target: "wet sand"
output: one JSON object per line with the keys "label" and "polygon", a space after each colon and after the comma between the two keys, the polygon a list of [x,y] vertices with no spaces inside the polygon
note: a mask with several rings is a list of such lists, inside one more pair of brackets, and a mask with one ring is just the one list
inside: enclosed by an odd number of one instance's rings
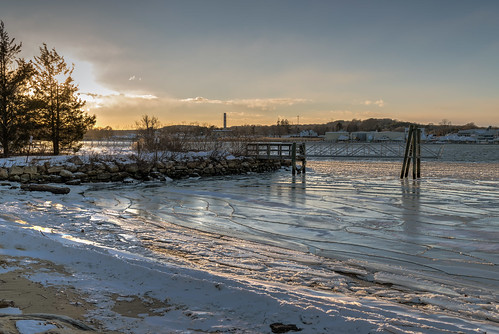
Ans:
{"label": "wet sand", "polygon": [[[41,272],[51,274],[71,276],[64,267],[44,260],[21,257],[0,256],[0,333],[7,334],[16,334],[23,333],[18,329],[24,320],[36,321],[39,325],[40,331],[50,329],[49,333],[81,333],[96,332],[110,334],[120,332],[110,331],[104,331],[101,324],[85,315],[97,307],[86,300],[88,296],[69,285],[45,285],[30,280],[30,275]],[[124,298],[116,294],[112,296],[113,304],[112,311],[124,316],[137,318],[142,314],[154,315],[156,309],[165,306],[159,301],[154,300],[145,302],[137,296],[128,296]]]}

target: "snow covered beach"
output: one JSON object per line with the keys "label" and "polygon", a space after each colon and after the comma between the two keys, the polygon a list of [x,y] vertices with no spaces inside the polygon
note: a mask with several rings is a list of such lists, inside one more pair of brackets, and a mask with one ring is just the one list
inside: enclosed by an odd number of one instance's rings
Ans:
{"label": "snow covered beach", "polygon": [[[271,333],[271,323],[293,324],[305,333],[441,332],[498,333],[498,268],[498,161],[476,163],[439,161],[425,163],[421,181],[398,180],[399,164],[392,162],[360,161],[309,161],[310,172],[304,177],[292,178],[289,172],[184,180],[169,183],[103,184],[72,186],[70,195],[60,196],[43,193],[27,193],[2,185],[0,253],[6,258],[3,271],[32,267],[32,261],[48,260],[64,266],[67,273],[40,270],[28,273],[29,279],[49,285],[73,285],[94,308],[87,312],[87,318],[101,322],[100,329],[132,333],[211,332]],[[147,306],[140,314],[126,314],[137,301]]]}

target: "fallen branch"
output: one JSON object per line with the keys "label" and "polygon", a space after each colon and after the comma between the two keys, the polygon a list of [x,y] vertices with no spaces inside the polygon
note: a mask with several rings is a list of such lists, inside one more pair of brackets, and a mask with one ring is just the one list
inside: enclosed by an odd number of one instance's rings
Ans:
{"label": "fallen branch", "polygon": [[47,185],[39,184],[23,184],[22,186],[21,184],[21,189],[27,191],[43,191],[50,192],[54,194],[67,194],[70,192],[70,188],[66,187],[60,187]]}

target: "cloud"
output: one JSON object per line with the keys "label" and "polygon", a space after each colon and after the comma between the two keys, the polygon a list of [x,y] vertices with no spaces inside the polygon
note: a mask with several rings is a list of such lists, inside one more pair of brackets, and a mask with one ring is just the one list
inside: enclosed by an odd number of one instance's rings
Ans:
{"label": "cloud", "polygon": [[136,81],[134,80],[142,81],[142,78],[138,77],[137,77],[134,75],[128,78],[130,79],[127,80],[132,81]]}
{"label": "cloud", "polygon": [[150,94],[141,94],[143,95],[137,94],[124,94],[122,95],[128,98],[135,99],[142,99],[149,100],[158,99],[158,97],[154,95]]}
{"label": "cloud", "polygon": [[97,93],[83,92],[79,94],[83,95],[87,95],[86,96],[96,99],[94,98],[99,98],[103,96],[103,95]]}
{"label": "cloud", "polygon": [[196,102],[203,103],[208,103],[219,104],[223,104],[223,101],[219,100],[211,100],[201,97],[197,97],[193,98],[190,98],[182,99],[179,101],[184,102],[193,102],[198,103]]}
{"label": "cloud", "polygon": [[191,103],[216,104],[224,105],[239,106],[248,108],[252,109],[271,110],[275,110],[279,106],[291,106],[297,104],[305,103],[310,101],[306,99],[288,98],[279,98],[257,99],[234,99],[226,100],[210,99],[202,97],[191,98],[181,99],[180,102]]}
{"label": "cloud", "polygon": [[375,105],[379,107],[383,107],[384,105],[384,101],[381,99],[375,101],[367,100],[362,103],[365,105]]}

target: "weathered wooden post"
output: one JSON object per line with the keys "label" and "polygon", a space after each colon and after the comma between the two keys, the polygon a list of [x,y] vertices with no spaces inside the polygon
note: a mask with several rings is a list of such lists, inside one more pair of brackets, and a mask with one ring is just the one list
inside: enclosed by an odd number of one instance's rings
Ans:
{"label": "weathered wooden post", "polygon": [[421,130],[414,125],[410,125],[407,140],[404,157],[400,178],[404,178],[408,177],[411,161],[412,160],[413,179],[420,178],[421,176],[420,168],[421,146]]}
{"label": "weathered wooden post", "polygon": [[301,169],[302,173],[305,173],[306,171],[306,148],[305,143],[302,143],[300,146],[300,152],[302,164],[302,168]]}
{"label": "weathered wooden post", "polygon": [[410,124],[409,129],[406,144],[402,169],[401,173],[400,178],[404,178],[407,177],[408,171],[408,166],[410,163],[409,156],[411,148],[412,138],[413,126],[411,125]]}
{"label": "weathered wooden post", "polygon": [[415,126],[412,133],[413,134],[412,139],[412,150],[411,154],[412,162],[412,171],[413,179],[416,179],[417,177],[417,165],[416,161],[417,151],[417,134],[418,130]]}
{"label": "weathered wooden post", "polygon": [[416,143],[416,166],[417,164],[416,171],[417,169],[416,177],[419,178],[421,177],[421,171],[420,167],[421,161],[421,129],[419,128],[417,128]]}
{"label": "weathered wooden post", "polygon": [[293,142],[292,145],[291,159],[292,161],[292,175],[296,175],[297,168],[296,167],[296,142]]}

